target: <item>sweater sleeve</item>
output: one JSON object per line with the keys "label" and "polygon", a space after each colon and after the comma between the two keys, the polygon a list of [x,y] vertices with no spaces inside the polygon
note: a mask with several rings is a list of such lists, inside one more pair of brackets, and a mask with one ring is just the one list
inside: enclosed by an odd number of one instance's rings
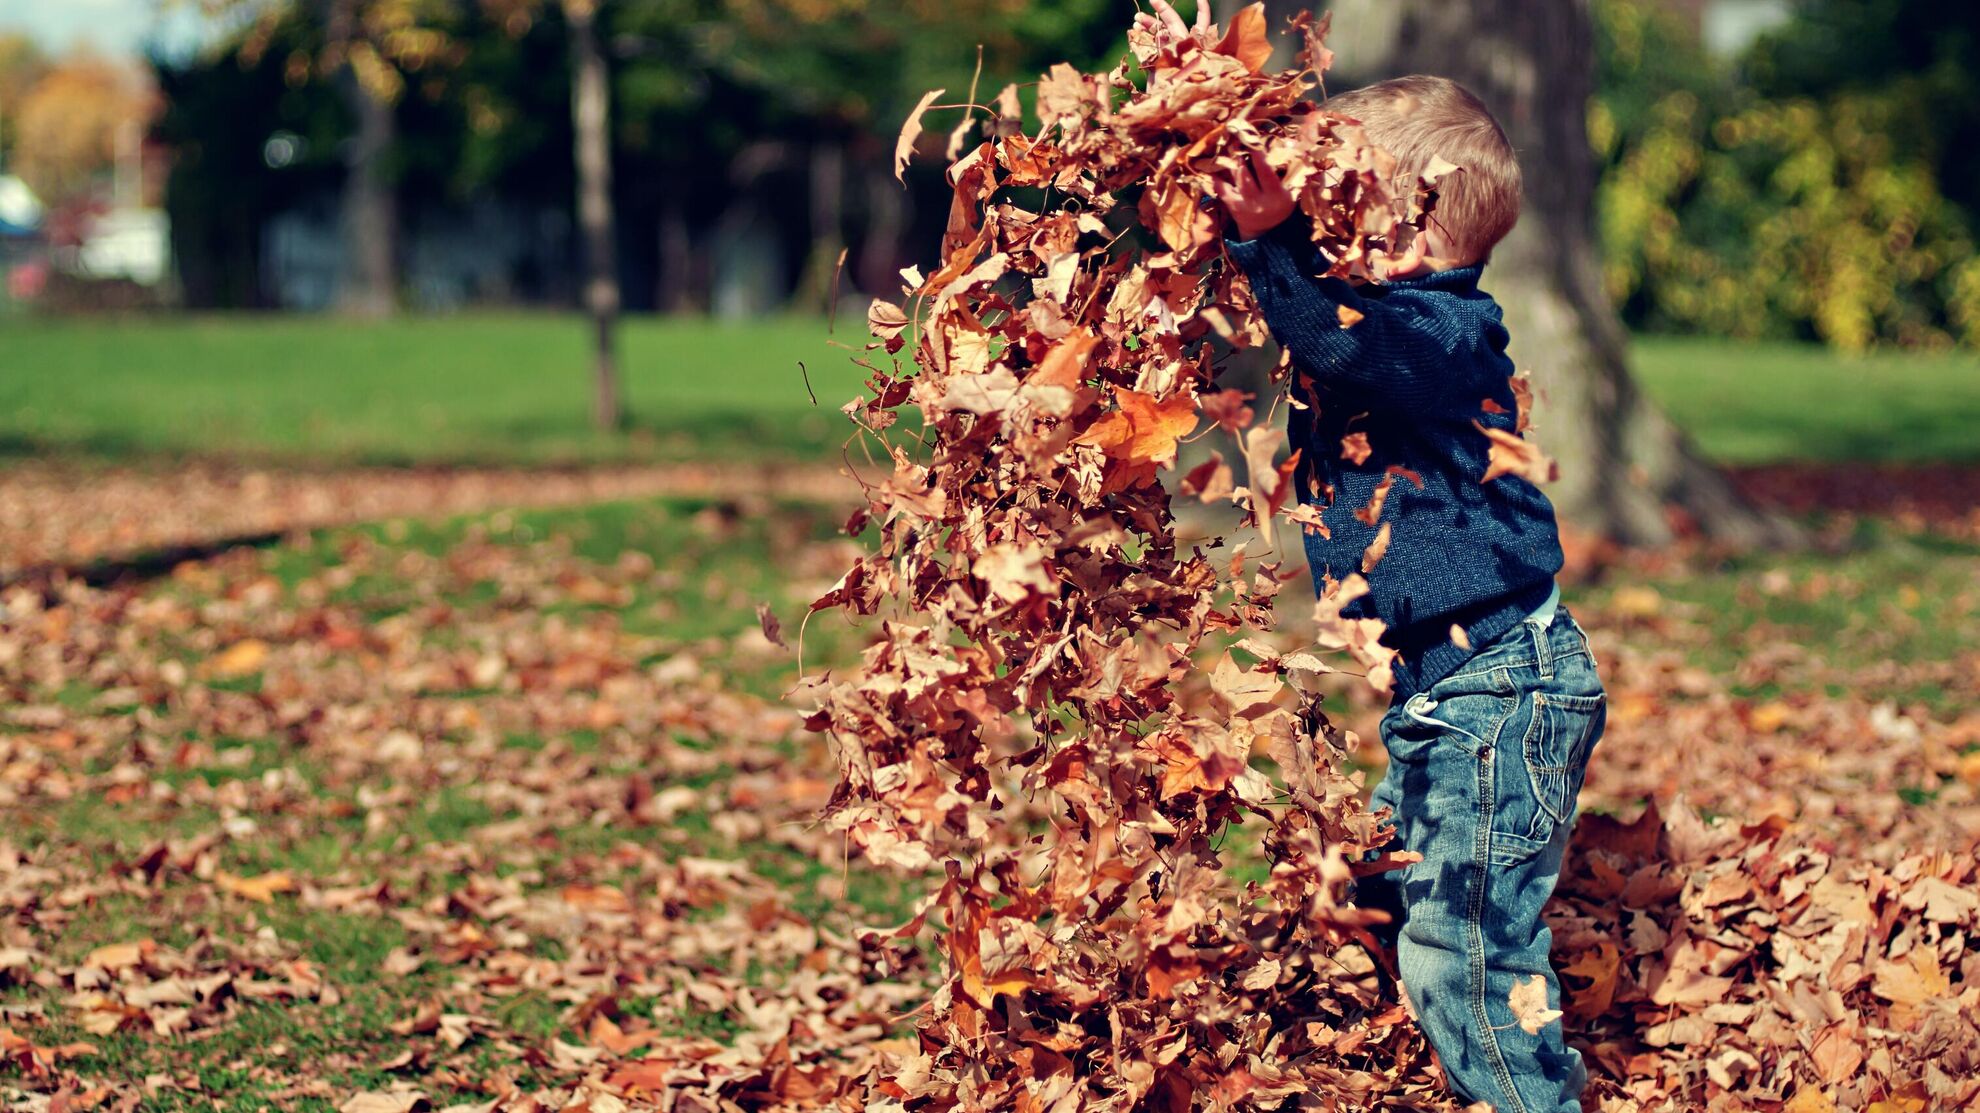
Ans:
{"label": "sweater sleeve", "polygon": [[[1421,299],[1400,291],[1384,298],[1364,298],[1344,279],[1313,277],[1325,267],[1295,220],[1254,239],[1227,243],[1228,251],[1245,271],[1268,327],[1300,366],[1318,382],[1364,396],[1372,404],[1413,408],[1433,405],[1448,388],[1451,358],[1466,346],[1468,332],[1459,320],[1427,311]],[[1343,328],[1340,310],[1344,307],[1362,316],[1355,324]]]}

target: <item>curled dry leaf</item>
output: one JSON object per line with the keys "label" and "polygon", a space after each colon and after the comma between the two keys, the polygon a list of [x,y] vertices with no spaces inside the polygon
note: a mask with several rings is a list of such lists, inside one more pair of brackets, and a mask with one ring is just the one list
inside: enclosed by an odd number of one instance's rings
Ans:
{"label": "curled dry leaf", "polygon": [[1391,540],[1392,524],[1386,521],[1381,523],[1374,538],[1370,542],[1364,552],[1361,562],[1361,569],[1364,573],[1371,571],[1387,552]]}
{"label": "curled dry leaf", "polygon": [[1488,468],[1480,482],[1488,482],[1504,475],[1515,475],[1537,485],[1549,483],[1558,478],[1558,465],[1533,442],[1517,434],[1475,423],[1477,427],[1490,441]]}
{"label": "curled dry leaf", "polygon": [[923,116],[938,97],[942,95],[944,89],[936,89],[928,92],[919,100],[906,120],[898,137],[894,154],[894,172],[898,181],[904,181],[904,172],[923,127]]}
{"label": "curled dry leaf", "polygon": [[782,631],[781,623],[768,602],[758,602],[756,610],[760,629],[768,642],[780,648],[787,648]]}

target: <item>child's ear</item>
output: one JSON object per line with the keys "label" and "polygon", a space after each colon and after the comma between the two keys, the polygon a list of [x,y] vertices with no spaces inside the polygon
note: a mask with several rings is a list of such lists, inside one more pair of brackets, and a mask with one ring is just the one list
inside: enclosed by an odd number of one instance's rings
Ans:
{"label": "child's ear", "polygon": [[1441,229],[1433,219],[1421,234],[1423,245],[1423,255],[1428,258],[1442,260],[1452,258],[1448,242]]}
{"label": "child's ear", "polygon": [[1462,258],[1441,228],[1434,221],[1423,231],[1423,266],[1432,271],[1442,271],[1476,262]]}

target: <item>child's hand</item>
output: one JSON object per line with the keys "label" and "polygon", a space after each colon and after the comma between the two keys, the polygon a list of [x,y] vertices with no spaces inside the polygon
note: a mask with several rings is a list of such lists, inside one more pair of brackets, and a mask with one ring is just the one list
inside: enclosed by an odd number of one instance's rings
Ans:
{"label": "child's hand", "polygon": [[1250,150],[1247,165],[1242,164],[1233,172],[1230,184],[1216,183],[1216,196],[1229,213],[1242,239],[1249,240],[1271,230],[1289,218],[1296,207],[1294,199],[1277,173],[1268,164],[1262,152]]}
{"label": "child's hand", "polygon": [[1174,8],[1167,0],[1150,0],[1151,12],[1136,14],[1134,22],[1137,29],[1149,35],[1162,55],[1174,55],[1183,44],[1194,39],[1199,47],[1206,48],[1215,41],[1210,0],[1199,0],[1196,10],[1195,28],[1186,25]]}

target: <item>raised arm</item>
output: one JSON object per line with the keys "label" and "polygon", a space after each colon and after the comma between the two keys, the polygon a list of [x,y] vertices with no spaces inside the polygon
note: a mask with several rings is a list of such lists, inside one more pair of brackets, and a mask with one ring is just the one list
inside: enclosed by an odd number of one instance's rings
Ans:
{"label": "raised arm", "polygon": [[1437,403],[1450,385],[1449,362],[1468,342],[1469,331],[1456,321],[1428,312],[1409,291],[1397,291],[1384,298],[1364,298],[1344,279],[1314,277],[1326,267],[1304,232],[1303,220],[1291,220],[1256,238],[1228,243],[1229,252],[1247,274],[1262,313],[1275,337],[1314,380],[1364,396],[1373,405],[1424,407]]}
{"label": "raised arm", "polygon": [[1254,150],[1236,166],[1228,183],[1219,182],[1215,190],[1240,238],[1228,244],[1229,253],[1246,270],[1262,312],[1274,335],[1310,375],[1337,388],[1346,387],[1368,396],[1370,403],[1421,407],[1435,401],[1446,387],[1445,363],[1466,342],[1467,330],[1427,311],[1401,290],[1384,298],[1362,298],[1347,281],[1314,277],[1328,269],[1310,240],[1308,225],[1277,172]]}

